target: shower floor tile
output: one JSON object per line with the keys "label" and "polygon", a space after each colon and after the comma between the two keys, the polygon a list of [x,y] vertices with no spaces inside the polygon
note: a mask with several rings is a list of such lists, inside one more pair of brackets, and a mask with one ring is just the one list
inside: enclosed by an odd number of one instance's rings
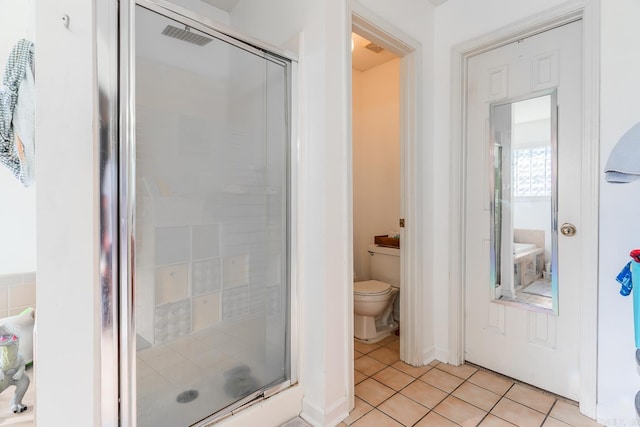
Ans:
{"label": "shower floor tile", "polygon": [[[264,328],[259,328],[259,323],[250,320],[221,329],[214,328],[197,332],[168,343],[158,345],[139,351],[137,361],[137,403],[138,427],[180,426],[197,417],[204,418],[209,417],[212,408],[224,408],[246,395],[247,391],[254,390],[254,384],[265,384],[274,380],[271,376],[282,367],[270,365],[270,355],[280,355],[282,351],[274,344],[269,344],[264,336]],[[369,377],[362,373],[364,379]]]}

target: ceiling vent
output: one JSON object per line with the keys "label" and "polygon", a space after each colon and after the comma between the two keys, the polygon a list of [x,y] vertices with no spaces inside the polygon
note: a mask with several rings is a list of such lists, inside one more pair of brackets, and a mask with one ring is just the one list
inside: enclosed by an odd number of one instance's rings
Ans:
{"label": "ceiling vent", "polygon": [[189,27],[185,26],[185,29],[178,28],[168,24],[161,34],[180,40],[193,44],[200,46],[203,46],[212,41],[212,39],[195,33],[191,32]]}
{"label": "ceiling vent", "polygon": [[365,48],[372,51],[376,53],[379,53],[383,51],[384,49],[380,46],[373,43],[370,43],[366,45]]}

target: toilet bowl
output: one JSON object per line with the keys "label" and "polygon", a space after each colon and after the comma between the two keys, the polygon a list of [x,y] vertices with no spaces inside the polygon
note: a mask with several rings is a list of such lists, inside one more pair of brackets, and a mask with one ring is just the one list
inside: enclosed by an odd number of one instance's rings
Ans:
{"label": "toilet bowl", "polygon": [[398,329],[398,323],[394,321],[393,316],[394,303],[398,295],[399,289],[385,282],[374,280],[368,280],[370,281],[354,282],[354,332],[355,338],[361,341],[369,343],[374,343],[381,340]]}

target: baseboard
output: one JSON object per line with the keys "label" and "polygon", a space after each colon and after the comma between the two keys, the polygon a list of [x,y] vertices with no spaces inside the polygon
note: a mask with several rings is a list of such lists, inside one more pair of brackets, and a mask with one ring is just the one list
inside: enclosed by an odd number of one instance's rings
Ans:
{"label": "baseboard", "polygon": [[321,408],[309,401],[309,399],[305,396],[302,403],[302,411],[299,416],[304,419],[308,423],[315,427],[323,427],[324,414]]}
{"label": "baseboard", "polygon": [[426,365],[430,363],[436,359],[434,346],[431,346],[423,352],[422,359],[422,365]]}
{"label": "baseboard", "polygon": [[347,396],[343,396],[335,402],[327,409],[327,413],[325,418],[328,422],[324,425],[335,426],[339,424],[342,420],[348,417],[349,413],[349,408]]}
{"label": "baseboard", "polygon": [[311,402],[305,397],[303,400],[303,408],[300,417],[302,418],[308,423],[315,427],[334,426],[338,424],[349,415],[348,401],[346,396],[343,396],[330,405],[324,410]]}
{"label": "baseboard", "polygon": [[450,363],[449,356],[449,351],[444,349],[435,348],[435,359],[441,362],[446,363]]}
{"label": "baseboard", "polygon": [[430,346],[427,350],[424,351],[422,359],[423,359],[423,364],[427,364],[435,360],[445,363],[452,363],[449,359],[449,351],[447,350],[435,348],[434,346]]}

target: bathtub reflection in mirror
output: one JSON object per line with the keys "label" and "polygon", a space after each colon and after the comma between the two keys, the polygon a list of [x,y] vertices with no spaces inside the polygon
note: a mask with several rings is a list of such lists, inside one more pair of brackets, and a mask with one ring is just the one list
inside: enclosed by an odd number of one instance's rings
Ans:
{"label": "bathtub reflection in mirror", "polygon": [[491,294],[495,301],[519,305],[524,308],[558,313],[558,287],[556,270],[557,260],[556,190],[557,128],[556,90],[526,98],[501,102],[491,105],[491,130],[492,140],[489,147],[493,173],[490,178],[491,212]]}

